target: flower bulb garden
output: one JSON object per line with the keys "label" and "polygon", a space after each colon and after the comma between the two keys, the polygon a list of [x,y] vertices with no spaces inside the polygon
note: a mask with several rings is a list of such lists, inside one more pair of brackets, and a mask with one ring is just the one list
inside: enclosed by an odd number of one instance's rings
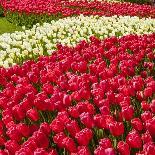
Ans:
{"label": "flower bulb garden", "polygon": [[114,1],[82,1],[73,0],[69,1],[39,0],[34,1],[30,0],[16,1],[18,0],[0,0],[3,16],[10,22],[22,26],[24,30],[0,35],[0,144],[0,155],[155,155],[155,18],[155,8],[150,5],[140,5],[131,3]]}

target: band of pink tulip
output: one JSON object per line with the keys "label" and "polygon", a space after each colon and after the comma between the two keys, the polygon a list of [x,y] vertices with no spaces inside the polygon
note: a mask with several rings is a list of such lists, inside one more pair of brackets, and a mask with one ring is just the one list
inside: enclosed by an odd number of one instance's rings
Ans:
{"label": "band of pink tulip", "polygon": [[155,57],[154,51],[155,47],[155,34],[141,36],[135,35],[128,35],[120,38],[112,37],[102,40],[100,40],[95,37],[90,38],[91,42],[82,41],[75,47],[62,46],[61,44],[57,45],[58,50],[50,56],[41,56],[36,62],[32,60],[26,61],[22,66],[16,65],[9,68],[0,68],[0,84],[1,88],[0,99],[1,116],[0,127],[0,145],[1,149],[0,153],[3,155],[12,154],[19,155],[24,154],[29,155],[33,154],[48,155],[66,154],[87,155],[93,154],[96,155],[106,154],[114,155],[119,154],[124,155],[137,154],[146,154],[153,155],[155,152],[155,146],[154,142],[155,134],[155,76],[155,67],[154,63]]}

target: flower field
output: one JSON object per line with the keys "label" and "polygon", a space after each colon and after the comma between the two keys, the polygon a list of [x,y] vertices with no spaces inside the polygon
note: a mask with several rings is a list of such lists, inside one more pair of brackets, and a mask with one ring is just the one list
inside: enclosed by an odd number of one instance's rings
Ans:
{"label": "flower field", "polygon": [[60,0],[9,0],[0,0],[1,13],[9,22],[22,26],[23,30],[0,35],[0,145],[0,155],[155,155],[155,7],[148,5],[140,5],[131,3],[99,0],[72,0],[68,1]]}

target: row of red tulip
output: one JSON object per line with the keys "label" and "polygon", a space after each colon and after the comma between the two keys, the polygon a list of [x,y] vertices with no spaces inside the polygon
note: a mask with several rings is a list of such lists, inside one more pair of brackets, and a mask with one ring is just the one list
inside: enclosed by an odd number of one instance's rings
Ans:
{"label": "row of red tulip", "polygon": [[144,17],[150,17],[155,18],[155,8],[152,7],[148,5],[140,5],[129,3],[116,3],[94,1],[93,2],[85,1],[73,1],[73,2],[61,0],[45,0],[47,1],[41,0],[20,0],[22,1],[16,0],[9,0],[11,1],[4,0],[0,0],[0,2],[4,8],[5,12],[9,11],[30,14],[40,14],[57,15],[61,13],[64,16],[77,15],[83,13],[81,14],[90,15],[98,15],[102,16],[123,15],[137,16]]}
{"label": "row of red tulip", "polygon": [[48,155],[64,154],[64,152],[68,152],[73,155],[88,155],[92,153],[96,155],[114,155],[118,153],[122,155],[136,154],[151,155],[155,154],[155,147],[154,143],[155,133],[155,66],[154,62],[155,58],[154,50],[155,48],[155,34],[141,36],[133,35],[125,36],[121,38],[112,37],[104,40],[100,40],[94,37],[90,38],[91,42],[82,41],[74,48],[57,45],[59,49],[50,56],[40,56],[37,62],[30,60],[26,62],[21,66],[17,65],[10,68],[0,68],[0,84],[1,88],[0,97],[1,116],[0,127],[0,145],[1,149],[0,154],[4,155],[8,154],[25,155]]}

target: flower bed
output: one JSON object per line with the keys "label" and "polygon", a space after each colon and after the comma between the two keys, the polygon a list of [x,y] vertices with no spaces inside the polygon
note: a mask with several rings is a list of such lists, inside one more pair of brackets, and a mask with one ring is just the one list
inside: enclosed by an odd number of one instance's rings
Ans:
{"label": "flower bed", "polygon": [[155,19],[141,19],[137,17],[122,16],[118,17],[117,16],[109,17],[99,17],[97,16],[85,17],[81,15],[77,17],[70,17],[56,21],[51,21],[51,24],[45,23],[41,27],[39,24],[35,25],[32,29],[23,31],[23,32],[8,33],[0,36],[0,66],[8,67],[16,64],[17,63],[21,63],[27,59],[34,59],[38,57],[38,55],[47,55],[52,53],[56,48],[56,43],[62,43],[63,45],[74,46],[81,40],[85,39],[89,41],[89,37],[93,35],[101,39],[111,36],[121,36],[131,34],[146,34],[154,32],[155,23]]}
{"label": "flower bed", "polygon": [[66,1],[61,1],[61,0],[55,3],[54,2],[53,0],[39,0],[35,1],[29,0],[25,1],[21,0],[22,1],[16,0],[12,0],[5,2],[5,0],[3,0],[3,5],[5,12],[5,14],[9,21],[14,23],[18,25],[25,25],[28,27],[30,27],[35,24],[39,22],[39,23],[48,22],[52,19],[56,19],[63,18],[69,16],[76,16],[81,14],[88,15],[110,16],[117,15],[123,15],[127,16],[127,15],[131,16],[148,17],[155,18],[155,8],[148,5],[140,5],[128,3],[103,2],[95,1],[91,2],[87,1],[72,1],[74,2]]}
{"label": "flower bed", "polygon": [[24,154],[29,155],[33,154],[50,155],[65,154],[88,155],[92,154],[96,155],[107,154],[115,155],[119,153],[120,155],[140,154],[147,154],[151,155],[155,154],[155,146],[154,142],[155,132],[155,79],[154,81],[155,69],[154,63],[155,57],[155,34],[141,36],[135,35],[128,35],[120,38],[112,37],[102,40],[100,40],[95,37],[90,37],[90,43],[82,41],[74,47],[69,47],[58,44],[58,50],[54,52],[52,56],[42,56],[36,61],[28,61],[20,66],[17,65],[8,69],[0,68],[0,82],[1,88],[0,99],[1,115],[0,130],[1,134],[0,139],[1,155],[12,154],[19,155]]}

